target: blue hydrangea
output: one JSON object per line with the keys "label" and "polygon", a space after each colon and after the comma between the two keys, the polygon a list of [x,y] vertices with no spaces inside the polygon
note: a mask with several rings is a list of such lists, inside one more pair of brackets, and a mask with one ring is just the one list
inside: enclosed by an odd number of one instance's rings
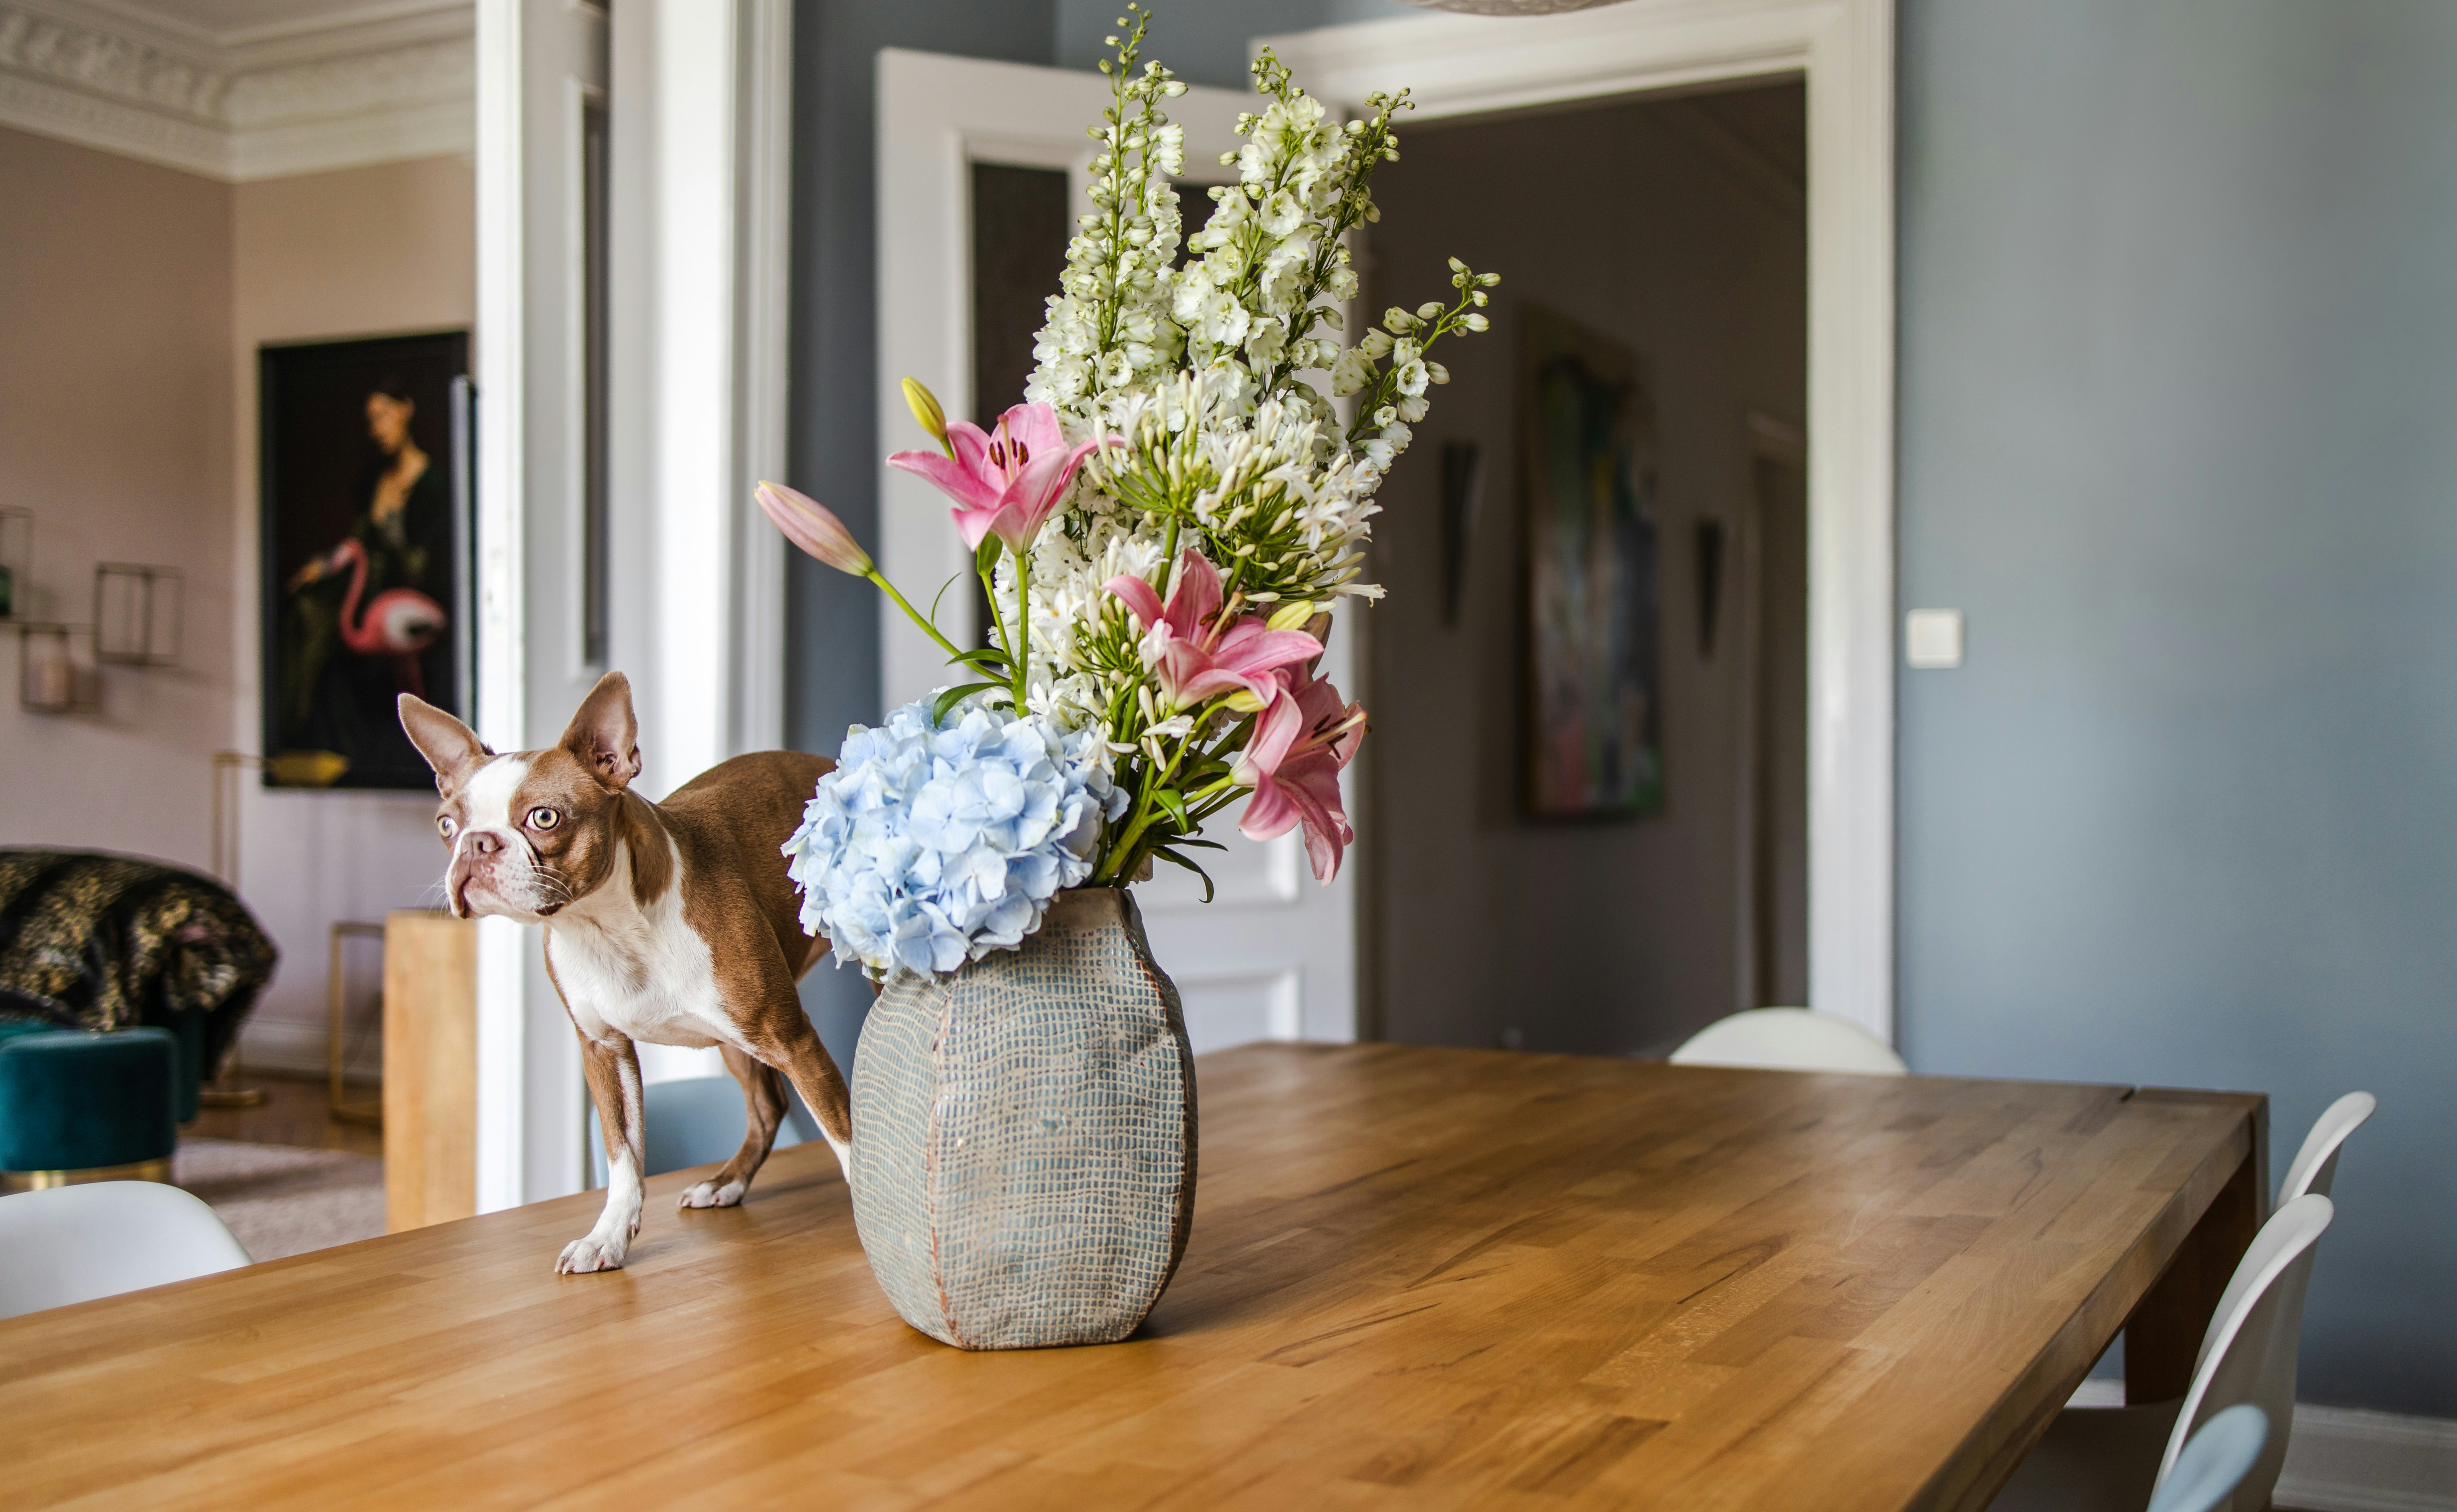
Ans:
{"label": "blue hydrangea", "polygon": [[934,722],[928,698],[895,710],[881,727],[853,727],[835,770],[820,777],[800,827],[783,848],[801,893],[804,930],[827,935],[838,962],[857,961],[882,974],[899,967],[920,974],[948,972],[997,948],[1013,948],[1038,927],[1054,893],[1088,879],[1104,822],[1123,813],[1127,796],[1114,785],[1098,726],[1063,734],[1043,717],[965,702]]}

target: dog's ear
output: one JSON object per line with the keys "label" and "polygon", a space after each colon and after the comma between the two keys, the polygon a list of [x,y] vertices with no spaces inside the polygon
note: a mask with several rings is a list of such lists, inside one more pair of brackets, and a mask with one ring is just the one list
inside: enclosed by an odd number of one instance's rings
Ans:
{"label": "dog's ear", "polygon": [[628,678],[621,672],[609,672],[600,680],[576,712],[560,741],[561,747],[575,756],[611,789],[621,790],[640,773],[642,763],[636,744],[637,727]]}
{"label": "dog's ear", "polygon": [[398,695],[399,715],[406,735],[436,773],[438,792],[449,792],[474,766],[494,755],[462,720],[408,693]]}

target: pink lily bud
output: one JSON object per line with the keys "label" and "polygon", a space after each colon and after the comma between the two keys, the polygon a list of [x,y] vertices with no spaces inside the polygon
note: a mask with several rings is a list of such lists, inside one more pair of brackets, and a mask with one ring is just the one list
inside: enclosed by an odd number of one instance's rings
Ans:
{"label": "pink lily bud", "polygon": [[754,496],[763,512],[791,542],[815,558],[852,576],[866,576],[873,570],[873,560],[833,512],[798,490],[763,480]]}

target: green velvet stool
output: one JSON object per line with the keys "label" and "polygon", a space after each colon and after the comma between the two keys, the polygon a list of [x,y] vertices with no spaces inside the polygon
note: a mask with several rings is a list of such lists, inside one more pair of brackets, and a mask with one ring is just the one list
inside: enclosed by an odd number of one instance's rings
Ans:
{"label": "green velvet stool", "polygon": [[171,1031],[148,1027],[103,1033],[0,1024],[0,1190],[19,1191],[101,1180],[131,1179],[167,1181],[176,1135],[177,1090],[181,1069],[180,1046]]}

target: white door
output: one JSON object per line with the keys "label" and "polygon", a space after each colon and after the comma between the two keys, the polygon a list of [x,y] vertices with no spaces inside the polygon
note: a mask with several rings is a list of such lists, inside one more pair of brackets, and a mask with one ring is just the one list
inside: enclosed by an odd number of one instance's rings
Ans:
{"label": "white door", "polygon": [[[1101,74],[890,50],[878,61],[878,456],[921,444],[898,389],[908,374],[931,385],[951,416],[973,414],[971,167],[982,163],[1068,171],[1079,209],[1094,146],[1085,132],[1110,104],[1110,84]],[[1353,882],[1345,875],[1326,888],[1312,881],[1296,833],[1258,845],[1234,833],[1233,812],[1215,820],[1208,836],[1229,848],[1203,854],[1218,890],[1209,905],[1193,877],[1174,871],[1136,889],[1157,958],[1182,989],[1190,1035],[1198,1051],[1263,1039],[1353,1040],[1356,1030]],[[969,555],[949,525],[945,502],[926,483],[883,466],[878,561],[898,587],[924,598],[969,567]],[[1185,130],[1187,175],[1197,182],[1227,180],[1218,159],[1237,145],[1232,124],[1250,95],[1194,86],[1166,108]],[[949,681],[941,653],[890,605],[881,604],[882,696],[893,708]],[[1333,634],[1324,672],[1343,688],[1352,688],[1352,633]],[[951,632],[973,630],[970,597],[951,590],[939,614]],[[1209,206],[1197,188],[1183,197],[1187,229],[1199,226]]]}

